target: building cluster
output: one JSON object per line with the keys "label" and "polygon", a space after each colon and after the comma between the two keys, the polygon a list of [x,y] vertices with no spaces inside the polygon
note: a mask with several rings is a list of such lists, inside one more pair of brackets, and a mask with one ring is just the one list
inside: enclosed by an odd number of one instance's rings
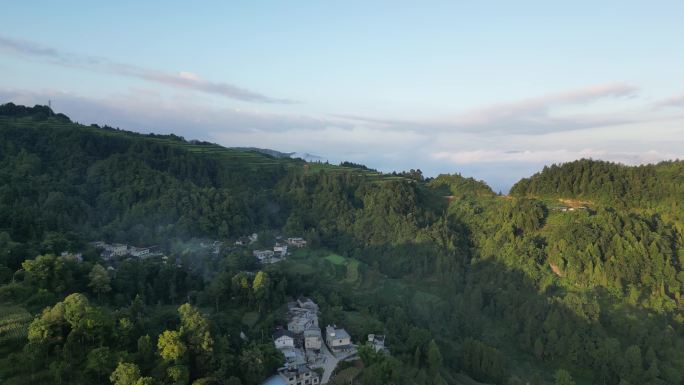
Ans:
{"label": "building cluster", "polygon": [[137,247],[119,243],[109,244],[102,241],[97,241],[92,243],[93,246],[100,251],[100,256],[105,260],[110,260],[117,257],[122,257],[129,256],[142,259],[154,256],[163,255],[157,246],[145,247]]}
{"label": "building cluster", "polygon": [[301,248],[306,247],[307,241],[302,238],[288,238],[283,242],[282,237],[276,237],[276,242],[272,249],[256,250],[253,251],[253,255],[257,258],[258,262],[262,264],[269,264],[279,262],[285,259],[288,254],[288,247]]}
{"label": "building cluster", "polygon": [[287,316],[287,328],[278,327],[273,335],[274,346],[282,352],[285,358],[284,366],[278,369],[278,375],[283,383],[290,385],[316,385],[321,383],[321,375],[313,369],[320,354],[323,343],[321,336],[321,331],[318,324],[318,305],[309,298],[301,297],[295,302],[288,303]]}
{"label": "building cluster", "polygon": [[288,245],[276,242],[272,250],[269,249],[265,250],[254,250],[253,254],[257,259],[259,263],[264,264],[276,263],[284,259],[287,255],[288,251]]}
{"label": "building cluster", "polygon": [[274,346],[282,352],[285,359],[284,366],[278,370],[278,374],[269,380],[268,384],[307,385],[325,384],[330,378],[339,361],[356,357],[357,347],[351,341],[351,337],[347,331],[334,325],[327,325],[324,334],[319,326],[318,315],[319,307],[312,299],[300,296],[296,301],[288,303],[286,316],[287,324],[286,328],[278,327],[273,335]]}

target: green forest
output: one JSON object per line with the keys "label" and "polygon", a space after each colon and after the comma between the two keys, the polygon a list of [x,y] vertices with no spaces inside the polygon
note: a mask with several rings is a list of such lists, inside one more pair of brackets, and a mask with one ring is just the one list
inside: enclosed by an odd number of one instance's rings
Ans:
{"label": "green forest", "polygon": [[[355,384],[638,385],[684,385],[684,160],[635,167],[586,159],[548,167],[514,185],[508,196],[496,194],[483,182],[456,173],[426,179],[419,170],[388,174],[351,162],[334,165],[272,156],[247,149],[233,149],[171,135],[141,134],[104,126],[78,124],[44,106],[27,107],[10,104],[0,105],[0,384],[235,385],[262,384],[284,361],[270,338],[275,327],[283,324],[282,310],[286,302],[305,294],[319,304],[322,321],[344,324],[354,341],[363,341],[368,333],[385,333],[391,355],[361,348]],[[217,256],[193,246],[201,239],[229,243],[254,232],[263,240],[276,235],[304,237],[310,245],[278,264],[259,265],[248,249],[225,247]],[[161,248],[169,258],[104,260],[92,244],[95,240]]]}

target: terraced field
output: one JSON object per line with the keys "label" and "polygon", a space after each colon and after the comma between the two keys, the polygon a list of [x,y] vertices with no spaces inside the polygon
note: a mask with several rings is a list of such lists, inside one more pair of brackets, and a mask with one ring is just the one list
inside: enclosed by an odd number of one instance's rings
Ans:
{"label": "terraced field", "polygon": [[18,340],[22,340],[26,338],[29,324],[34,317],[23,308],[24,307],[0,305],[0,347],[4,346]]}
{"label": "terraced field", "polygon": [[16,355],[11,354],[21,348],[26,341],[29,323],[33,320],[33,316],[23,307],[11,305],[0,305],[0,384],[13,384],[20,385],[41,383],[40,379],[45,373],[42,372],[33,374],[29,377],[25,378],[21,376],[17,377],[15,372],[18,366]]}

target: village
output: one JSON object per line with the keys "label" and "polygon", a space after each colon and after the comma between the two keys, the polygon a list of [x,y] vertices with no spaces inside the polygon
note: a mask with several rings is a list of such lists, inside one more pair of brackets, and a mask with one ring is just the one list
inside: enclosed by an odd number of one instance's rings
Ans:
{"label": "village", "polygon": [[144,247],[140,247],[130,246],[126,244],[115,243],[111,244],[101,241],[95,241],[90,244],[102,252],[99,253],[103,260],[108,261],[118,257],[124,257],[128,256],[143,259],[158,256],[163,256],[163,254],[158,246]]}
{"label": "village", "polygon": [[[277,372],[265,381],[263,385],[315,385],[333,383],[339,363],[359,360],[358,351],[359,345],[352,342],[352,338],[345,328],[338,324],[319,325],[319,307],[312,299],[301,296],[294,301],[289,302],[283,310],[286,324],[276,327],[271,337],[275,348],[283,354],[284,360]],[[305,248],[308,242],[300,237],[273,236],[273,247],[262,248],[272,241],[260,242],[261,247],[254,247],[259,240],[258,234],[254,234],[239,237],[233,242],[227,243],[217,240],[199,241],[199,250],[203,250],[206,255],[220,256],[223,250],[233,251],[238,250],[250,251],[258,264],[265,265],[274,264],[285,260],[292,249]],[[101,241],[97,241],[90,244],[98,250],[103,260],[111,262],[118,259],[132,258],[143,259],[158,257],[164,263],[168,263],[168,258],[159,246],[139,247],[118,243],[111,244]],[[390,353],[385,344],[385,335],[369,334],[364,343],[373,348],[377,352]]]}
{"label": "village", "polygon": [[[327,325],[323,332],[318,319],[319,307],[314,301],[306,297],[300,297],[296,300],[287,304],[286,317],[287,325],[277,327],[272,336],[274,345],[283,355],[285,360],[282,367],[278,369],[277,373],[265,381],[263,385],[311,385],[326,384],[330,382],[339,363],[343,361],[351,361],[358,360],[358,345],[352,343],[351,336],[345,329],[334,324]],[[385,336],[381,335],[369,334],[366,343],[377,351],[389,352],[385,345]]]}
{"label": "village", "polygon": [[[167,263],[168,257],[159,246],[140,247],[119,243],[109,243],[102,241],[95,241],[90,243],[98,252],[103,261],[113,261],[117,259],[128,258],[146,259],[154,257],[160,257],[162,262]],[[282,236],[275,236],[274,247],[267,249],[253,249],[252,254],[258,263],[263,265],[276,263],[284,260],[288,254],[288,247],[293,248],[301,248],[306,247],[307,241],[300,237],[283,238]],[[206,254],[216,257],[221,255],[222,250],[226,249],[222,241],[215,240],[213,241],[199,241],[199,249]],[[241,236],[235,240],[232,247],[228,247],[229,250],[235,250],[248,247],[256,242],[259,238],[257,232],[247,236]],[[80,253],[69,253],[65,252],[65,254],[73,255],[80,258]]]}
{"label": "village", "polygon": [[[288,254],[288,246],[296,248],[306,247],[307,243],[303,238],[297,237],[288,238],[284,240],[282,237],[278,236],[272,249],[258,250],[254,250],[253,254],[257,259],[260,264],[270,264],[279,262],[285,259]],[[256,234],[252,234],[253,238],[249,238],[251,243],[257,240]],[[244,245],[243,239],[239,239],[236,243],[236,245]]]}

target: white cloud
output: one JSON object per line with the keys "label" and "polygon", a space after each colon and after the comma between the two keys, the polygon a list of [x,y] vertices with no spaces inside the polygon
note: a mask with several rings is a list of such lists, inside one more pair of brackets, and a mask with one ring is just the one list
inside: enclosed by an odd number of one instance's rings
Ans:
{"label": "white cloud", "polygon": [[660,101],[656,103],[656,107],[684,107],[684,95],[677,95],[679,96],[674,96]]}
{"label": "white cloud", "polygon": [[194,73],[185,71],[182,71],[178,74],[180,78],[185,79],[192,81],[200,81],[202,80],[199,75],[198,75]]}
{"label": "white cloud", "polygon": [[20,56],[44,61],[59,66],[82,69],[141,79],[146,81],[177,88],[197,91],[243,101],[263,103],[292,103],[294,101],[272,97],[224,82],[209,81],[191,72],[181,72],[176,74],[114,61],[105,58],[81,55],[63,51],[50,47],[46,47],[31,41],[21,40],[0,36],[0,49],[8,53]]}
{"label": "white cloud", "polygon": [[532,163],[540,163],[545,164],[552,163],[567,162],[583,158],[588,158],[606,160],[632,165],[650,163],[677,158],[677,154],[651,150],[643,152],[613,152],[609,150],[586,148],[578,150],[563,149],[543,150],[477,150],[448,152],[444,151],[435,153],[431,156],[437,160],[442,160],[457,164],[488,163],[513,162]]}
{"label": "white cloud", "polygon": [[545,134],[553,132],[578,130],[594,127],[623,124],[636,121],[633,116],[620,116],[613,114],[586,113],[582,114],[559,114],[555,110],[568,106],[587,105],[602,99],[623,99],[635,96],[638,89],[632,85],[620,83],[594,85],[573,90],[530,98],[513,102],[496,104],[456,114],[451,117],[433,120],[420,120],[410,121],[350,116],[342,117],[359,122],[363,122],[379,129],[390,130],[410,130],[428,133],[433,132],[472,132],[484,134]]}

